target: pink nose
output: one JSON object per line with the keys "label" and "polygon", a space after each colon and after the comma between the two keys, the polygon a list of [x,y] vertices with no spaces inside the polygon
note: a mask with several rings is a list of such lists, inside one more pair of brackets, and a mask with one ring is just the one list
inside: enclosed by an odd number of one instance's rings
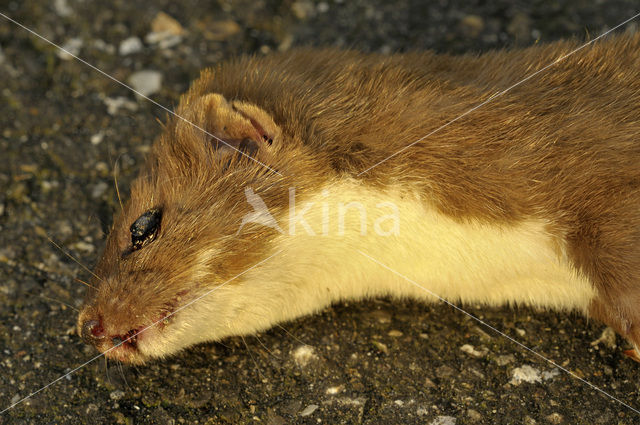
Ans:
{"label": "pink nose", "polygon": [[105,338],[106,338],[106,334],[100,320],[91,320],[86,320],[82,325],[81,332],[81,336],[84,341],[89,344],[94,345]]}

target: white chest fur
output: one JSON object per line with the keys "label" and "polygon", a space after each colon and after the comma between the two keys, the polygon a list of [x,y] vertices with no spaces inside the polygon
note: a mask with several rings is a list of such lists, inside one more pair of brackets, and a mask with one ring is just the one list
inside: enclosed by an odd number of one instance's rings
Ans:
{"label": "white chest fur", "polygon": [[[441,214],[413,195],[372,190],[353,180],[346,179],[331,184],[312,196],[303,197],[298,193],[287,216],[277,219],[283,232],[273,243],[274,257],[245,275],[234,290],[244,289],[253,306],[260,305],[261,313],[278,321],[316,311],[337,300],[373,296],[413,297],[426,300],[436,300],[429,293],[377,264],[361,252],[366,254],[438,295],[455,303],[460,301],[496,305],[513,303],[560,309],[576,309],[585,311],[594,294],[593,286],[572,268],[563,253],[546,230],[545,220],[528,220],[512,226],[500,226],[476,222],[458,222]],[[265,302],[275,302],[269,307]]]}
{"label": "white chest fur", "polygon": [[[436,301],[433,293],[454,303],[480,303],[490,305],[512,303],[560,309],[585,311],[595,292],[589,281],[574,270],[564,256],[562,249],[545,230],[547,222],[534,218],[509,227],[477,222],[458,222],[440,213],[413,194],[374,190],[348,178],[332,183],[310,197],[297,192],[291,212],[275,219],[282,233],[272,241],[272,257],[245,273],[234,282],[220,288],[181,313],[181,342],[189,344],[234,335],[251,333],[268,328],[277,323],[315,312],[338,300],[380,296],[410,297],[426,301]],[[262,224],[274,227],[274,218],[262,218]],[[399,276],[405,276],[427,289],[423,289]],[[371,257],[398,273],[394,273],[376,263]],[[193,322],[206,323],[205,327],[193,326]]]}

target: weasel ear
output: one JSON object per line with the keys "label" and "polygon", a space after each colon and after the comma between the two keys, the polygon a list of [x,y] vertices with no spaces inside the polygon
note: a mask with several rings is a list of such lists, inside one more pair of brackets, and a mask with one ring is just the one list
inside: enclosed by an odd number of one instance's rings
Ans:
{"label": "weasel ear", "polygon": [[245,102],[236,101],[228,102],[221,94],[209,94],[202,97],[207,131],[214,137],[209,141],[216,152],[222,154],[233,153],[239,151],[250,157],[254,157],[264,150],[269,150],[272,145],[280,141],[281,131],[267,112],[255,105]]}

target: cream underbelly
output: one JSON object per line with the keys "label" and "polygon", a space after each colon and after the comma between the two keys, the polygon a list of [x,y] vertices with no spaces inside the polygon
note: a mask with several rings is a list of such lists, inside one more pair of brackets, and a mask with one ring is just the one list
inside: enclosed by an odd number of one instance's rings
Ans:
{"label": "cream underbelly", "polygon": [[410,297],[426,301],[437,301],[433,294],[455,303],[479,303],[493,305],[512,303],[557,309],[585,311],[595,292],[591,284],[571,267],[560,246],[546,230],[545,220],[533,219],[511,226],[500,226],[477,222],[457,222],[439,213],[415,195],[371,190],[352,180],[341,180],[310,196],[296,193],[295,209],[286,216],[276,218],[281,233],[273,242],[271,257],[239,278],[194,305],[194,317],[208,317],[209,331],[194,337],[194,341],[253,332],[268,328],[279,322],[313,313],[336,301],[377,296]]}
{"label": "cream underbelly", "polygon": [[[311,304],[339,299],[384,295],[433,299],[428,291],[454,302],[469,302],[495,305],[513,303],[561,309],[585,310],[595,293],[592,285],[571,266],[562,249],[546,230],[547,222],[535,218],[512,226],[500,226],[477,222],[460,223],[438,212],[413,195],[372,190],[352,180],[342,180],[307,198],[296,193],[295,210],[278,221],[283,232],[276,240],[272,251],[283,251],[247,276],[247,285],[255,277],[255,285],[280,282],[290,288],[299,298],[291,303],[307,299]],[[405,276],[428,290],[416,286],[397,274]],[[392,269],[396,274],[376,263],[369,256]]]}

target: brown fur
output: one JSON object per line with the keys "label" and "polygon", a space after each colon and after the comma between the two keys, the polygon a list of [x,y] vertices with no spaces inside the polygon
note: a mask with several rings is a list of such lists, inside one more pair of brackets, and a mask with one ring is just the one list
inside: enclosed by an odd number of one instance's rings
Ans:
{"label": "brown fur", "polygon": [[[426,53],[385,56],[333,50],[301,50],[259,58],[245,57],[205,71],[181,100],[177,113],[238,148],[238,140],[249,138],[258,144],[253,157],[273,170],[235,153],[198,129],[173,117],[156,143],[141,176],[133,183],[131,198],[116,220],[96,273],[102,280],[79,319],[79,327],[88,319],[102,320],[107,335],[123,335],[153,321],[163,309],[174,308],[176,293],[186,291],[192,297],[232,277],[264,258],[274,230],[251,225],[240,237],[233,237],[246,210],[242,188],[250,183],[276,216],[288,207],[287,188],[293,186],[310,191],[318,187],[331,175],[351,175],[371,186],[404,186],[420,191],[444,213],[459,220],[478,219],[490,222],[513,223],[530,218],[545,218],[552,223],[549,229],[568,250],[572,263],[594,283],[599,295],[590,312],[640,346],[640,110],[640,35],[612,37],[593,44],[360,176],[358,174],[575,48],[576,42],[562,42],[520,50],[494,52],[482,55],[449,56]],[[157,241],[123,259],[121,254],[130,244],[129,226],[144,212],[156,206],[163,207],[163,223]],[[217,251],[197,285],[185,287],[200,252],[210,249],[214,240]],[[256,129],[274,138],[272,146],[257,140]],[[233,100],[261,124],[262,129],[231,105]],[[107,340],[91,341],[102,350],[113,345]]]}

